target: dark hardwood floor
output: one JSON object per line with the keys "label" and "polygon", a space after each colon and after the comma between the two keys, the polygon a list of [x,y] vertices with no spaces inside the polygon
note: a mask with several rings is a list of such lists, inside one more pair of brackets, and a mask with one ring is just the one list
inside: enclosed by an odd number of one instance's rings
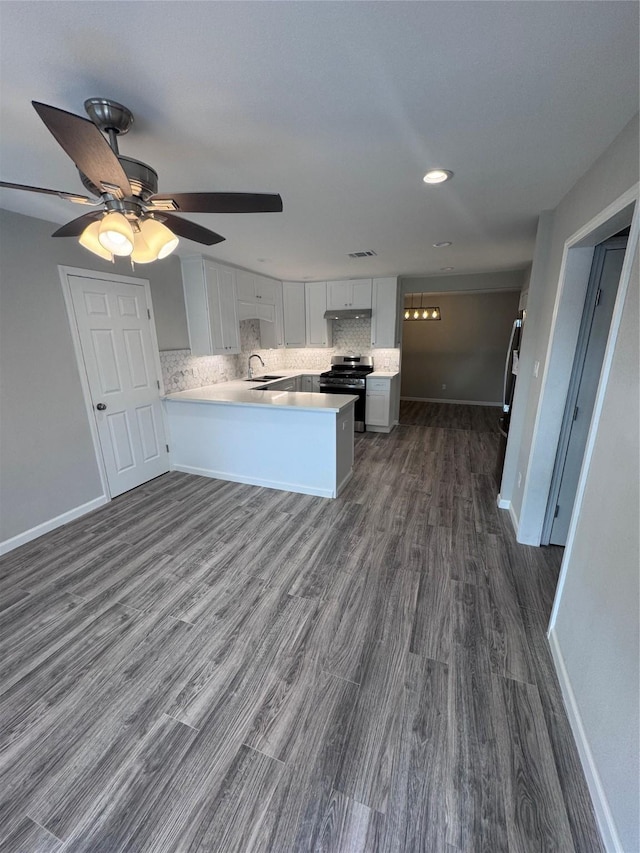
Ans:
{"label": "dark hardwood floor", "polygon": [[601,852],[592,809],[544,636],[561,558],[560,549],[537,549],[516,544],[508,517],[496,508],[493,475],[497,446],[496,409],[411,403],[402,406],[402,425],[391,434],[357,434],[355,475],[341,497],[334,501],[172,473],[150,482],[88,515],[9,554],[1,562],[0,849],[6,853],[150,851],[396,853]]}

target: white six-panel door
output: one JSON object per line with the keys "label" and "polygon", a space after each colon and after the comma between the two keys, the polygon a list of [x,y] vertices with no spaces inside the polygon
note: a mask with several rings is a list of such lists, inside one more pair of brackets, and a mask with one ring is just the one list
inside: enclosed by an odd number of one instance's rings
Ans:
{"label": "white six-panel door", "polygon": [[169,470],[169,459],[162,416],[159,385],[145,289],[143,285],[72,275],[68,275],[68,280],[99,440],[111,498],[121,494]]}

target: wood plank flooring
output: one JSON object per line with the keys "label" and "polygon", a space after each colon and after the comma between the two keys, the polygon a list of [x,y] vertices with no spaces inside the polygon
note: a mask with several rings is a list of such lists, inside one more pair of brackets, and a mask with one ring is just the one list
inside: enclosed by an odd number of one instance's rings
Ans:
{"label": "wood plank flooring", "polygon": [[188,853],[483,853],[601,853],[602,847],[544,635],[562,551],[517,545],[507,515],[496,508],[492,478],[498,439],[495,408],[406,403],[393,434],[357,434],[355,474],[341,497],[335,501],[170,473],[9,554],[0,561],[0,849],[5,853]]}

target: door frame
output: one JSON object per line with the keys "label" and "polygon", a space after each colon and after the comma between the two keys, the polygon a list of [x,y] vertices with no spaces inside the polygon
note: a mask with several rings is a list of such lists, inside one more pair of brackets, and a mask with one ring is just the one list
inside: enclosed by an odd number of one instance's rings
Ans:
{"label": "door frame", "polygon": [[[611,245],[615,237],[594,247],[593,259],[580,325],[580,330],[573,362],[569,387],[567,395],[549,495],[549,499],[542,530],[541,545],[549,545],[555,518],[555,510],[562,485],[565,462],[568,452],[573,420],[573,411],[576,404],[589,345],[592,323],[588,327],[584,327],[585,313],[589,309],[592,322],[596,311],[596,291],[604,266],[607,248],[624,249],[625,256],[628,248],[627,238],[618,238],[620,245],[615,247]],[[607,341],[611,330],[611,325],[607,331]],[[616,284],[616,294],[620,282],[620,278]],[[590,419],[595,409],[595,399],[594,408],[589,414]],[[598,265],[594,271],[593,266],[597,261]],[[603,362],[600,366],[602,372]],[[613,309],[615,312],[615,300]]]}
{"label": "door frame", "polygon": [[[153,357],[160,386],[158,393],[160,397],[165,393],[154,316],[149,280],[135,277],[84,269],[58,264],[58,269],[67,313],[87,418],[103,493],[107,501],[112,500],[105,467],[91,396],[90,389],[72,297],[69,279],[70,276],[142,286],[144,287],[147,304],[151,316],[149,320],[153,351]],[[168,428],[164,406],[161,406],[162,418],[166,438],[168,442]]]}
{"label": "door frame", "polygon": [[580,508],[607,385],[624,304],[630,280],[632,263],[638,240],[639,222],[638,196],[640,185],[635,184],[565,240],[550,331],[540,379],[540,393],[534,422],[521,507],[516,527],[517,542],[539,547],[549,498],[552,476],[583,309],[595,247],[630,225],[630,232],[615,304],[595,403],[565,551],[566,562]]}

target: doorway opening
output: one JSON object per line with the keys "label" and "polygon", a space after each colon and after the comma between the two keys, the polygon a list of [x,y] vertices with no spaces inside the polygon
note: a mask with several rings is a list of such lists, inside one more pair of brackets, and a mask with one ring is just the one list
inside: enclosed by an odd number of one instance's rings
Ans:
{"label": "doorway opening", "polygon": [[577,486],[584,455],[616,299],[627,243],[629,227],[595,247],[573,364],[553,473],[541,544],[565,545],[575,500]]}

